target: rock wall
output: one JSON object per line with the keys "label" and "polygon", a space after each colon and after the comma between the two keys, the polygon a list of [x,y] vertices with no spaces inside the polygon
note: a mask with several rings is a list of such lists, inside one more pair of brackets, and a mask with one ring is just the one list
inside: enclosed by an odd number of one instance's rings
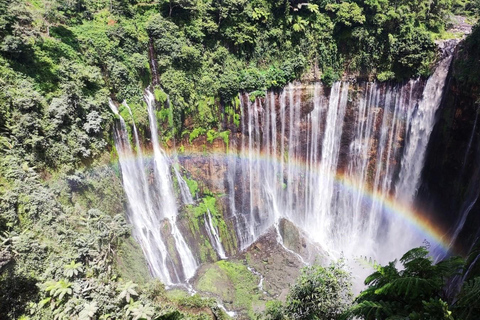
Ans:
{"label": "rock wall", "polygon": [[[416,205],[422,208],[426,211],[434,213],[436,222],[442,224],[452,237],[452,245],[457,253],[466,254],[472,245],[478,238],[480,234],[480,203],[479,199],[480,189],[480,130],[478,101],[479,95],[478,88],[472,84],[468,85],[461,81],[458,67],[453,67],[450,73],[441,106],[437,114],[437,122],[434,128],[427,151],[427,155]],[[464,42],[458,46],[454,60],[455,66],[465,58]]]}
{"label": "rock wall", "polygon": [[[433,113],[439,105],[427,100],[428,82],[419,79],[401,83],[337,83],[330,89],[318,84],[293,84],[279,92],[267,92],[265,97],[252,99],[246,94],[240,96],[240,103],[235,111],[240,117],[240,123],[225,123],[231,133],[228,145],[221,139],[208,142],[205,137],[198,137],[191,142],[187,138],[177,143],[184,152],[178,157],[190,178],[200,182],[203,188],[217,195],[217,202],[224,219],[236,234],[237,250],[244,250],[272,226],[276,226],[280,238],[288,238],[279,230],[282,218],[293,222],[333,255],[337,253],[375,255],[380,251],[390,252],[385,259],[394,258],[410,247],[412,238],[420,244],[423,239],[417,239],[418,235],[398,239],[396,235],[405,222],[397,221],[402,213],[389,212],[386,203],[405,190],[398,190],[396,183],[401,180],[401,171],[409,168],[402,164],[412,160],[405,158],[407,144],[415,142],[416,154],[428,141],[429,136],[420,130],[430,131],[434,124],[424,116]],[[444,75],[434,75],[434,87],[438,86],[441,94],[447,68]],[[417,187],[415,181],[407,180],[407,190]],[[350,235],[360,238],[352,240]]]}

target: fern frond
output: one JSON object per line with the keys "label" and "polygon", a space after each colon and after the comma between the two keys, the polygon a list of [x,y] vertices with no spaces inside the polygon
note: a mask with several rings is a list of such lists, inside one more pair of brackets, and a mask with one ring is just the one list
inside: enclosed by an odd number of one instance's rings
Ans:
{"label": "fern frond", "polygon": [[392,295],[407,297],[414,299],[419,296],[426,292],[434,290],[436,287],[436,282],[429,279],[425,279],[417,277],[402,277],[397,279],[396,279],[376,291],[377,294]]}
{"label": "fern frond", "polygon": [[398,316],[402,315],[395,315],[393,310],[399,310],[399,305],[397,302],[387,301],[381,301],[363,301],[353,306],[343,315],[342,319],[350,319],[361,316],[365,319],[384,319],[387,317]]}
{"label": "fern frond", "polygon": [[414,248],[405,253],[400,260],[401,263],[404,264],[416,259],[420,258],[424,258],[428,257],[428,255],[429,251],[424,247],[423,246],[421,247]]}

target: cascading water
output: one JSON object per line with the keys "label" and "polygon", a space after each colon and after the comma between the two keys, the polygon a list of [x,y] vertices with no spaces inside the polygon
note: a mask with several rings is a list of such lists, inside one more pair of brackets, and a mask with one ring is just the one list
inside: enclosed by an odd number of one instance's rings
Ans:
{"label": "cascading water", "polygon": [[[153,187],[147,179],[147,169],[144,164],[144,160],[137,129],[133,122],[133,135],[136,147],[136,155],[132,149],[128,136],[126,124],[114,104],[110,101],[110,106],[113,112],[119,116],[120,126],[115,128],[114,136],[120,164],[125,192],[127,196],[130,208],[128,217],[133,226],[133,234],[141,246],[153,276],[160,278],[163,282],[169,285],[177,283],[182,283],[193,276],[197,267],[196,262],[176,223],[177,210],[176,201],[173,191],[169,168],[168,159],[164,152],[160,147],[157,135],[156,122],[154,115],[154,95],[147,91],[145,98],[147,101],[154,154]],[[169,236],[173,239],[174,251],[167,249]],[[170,230],[170,235],[161,234],[167,223]],[[185,195],[185,202],[193,203],[192,199]],[[172,254],[179,256],[179,263],[172,258]],[[180,185],[186,184],[184,180],[177,177]],[[133,118],[130,108],[124,103],[130,114]]]}
{"label": "cascading water", "polygon": [[173,167],[176,179],[178,183],[183,203],[188,205],[194,203],[193,198],[186,182],[182,177],[177,167],[177,165],[173,165]]}
{"label": "cascading water", "polygon": [[[224,162],[225,206],[224,218],[234,227],[239,249],[244,250],[272,226],[278,231],[278,240],[283,246],[280,225],[280,219],[289,219],[334,258],[366,256],[375,258],[382,263],[392,259],[424,240],[424,235],[418,233],[401,217],[392,213],[389,203],[396,201],[405,207],[411,206],[417,190],[427,145],[435,120],[435,112],[439,106],[451,58],[450,55],[440,62],[434,73],[427,81],[413,80],[398,85],[371,83],[351,84],[347,82],[337,82],[329,89],[317,83],[305,89],[291,84],[279,93],[267,92],[264,99],[251,99],[247,94],[240,95],[240,126],[238,134],[232,134],[229,155]],[[128,160],[135,156],[128,140],[125,122],[120,116],[120,126],[115,128],[115,140],[120,160],[125,190],[131,207],[129,217],[134,227],[134,235],[141,245],[153,274],[168,284],[183,282],[194,275],[198,264],[177,223],[178,207],[173,188],[172,173],[176,178],[184,205],[195,203],[177,167],[178,159],[173,164],[160,146],[154,109],[155,97],[147,90],[144,98],[147,103],[154,159],[152,168],[145,166],[137,131],[133,124],[137,161]],[[213,247],[222,260],[226,255],[218,230],[213,226],[211,213],[203,215],[204,229]],[[152,179],[147,179],[146,173],[150,170]]]}
{"label": "cascading water", "polygon": [[148,108],[149,119],[152,136],[152,143],[154,154],[155,171],[154,169],[157,186],[160,191],[159,195],[161,206],[161,217],[168,219],[171,229],[171,234],[175,241],[175,245],[179,255],[183,269],[183,274],[186,279],[191,278],[195,273],[197,265],[193,255],[177,225],[176,221],[178,212],[176,204],[176,199],[173,191],[170,173],[170,167],[168,161],[168,157],[160,146],[158,139],[157,120],[154,111],[155,97],[148,89],[145,94],[145,98]]}
{"label": "cascading water", "polygon": [[418,106],[413,112],[412,118],[409,124],[409,129],[407,137],[407,142],[403,156],[402,163],[396,190],[396,196],[404,202],[411,202],[416,194],[418,187],[420,178],[420,174],[423,167],[426,148],[435,122],[435,112],[440,104],[447,74],[453,56],[451,55],[441,61],[434,73],[427,82],[424,90],[422,99]]}
{"label": "cascading water", "polygon": [[207,209],[207,213],[204,216],[204,220],[206,229],[211,242],[215,249],[215,250],[220,258],[221,259],[226,259],[226,255],[217,230],[214,226],[212,220],[213,220],[209,209]]}
{"label": "cascading water", "polygon": [[[227,177],[230,209],[241,249],[246,248],[271,226],[278,226],[279,218],[285,218],[297,225],[334,257],[368,256],[385,261],[390,260],[414,246],[423,244],[424,236],[415,231],[400,217],[393,215],[385,202],[390,202],[396,191],[397,199],[405,207],[411,205],[417,189],[427,144],[435,121],[435,113],[440,103],[443,89],[452,56],[442,60],[428,81],[414,80],[398,85],[367,83],[355,85],[337,82],[329,90],[316,83],[310,90],[310,108],[302,99],[301,91],[291,85],[278,94],[270,92],[264,98],[250,102],[248,95],[241,96],[241,138],[233,143],[241,156],[228,162]],[[435,243],[435,239],[426,239]]]}
{"label": "cascading water", "polygon": [[[110,106],[113,112],[119,116],[119,120],[120,126],[116,125],[114,132],[114,138],[122,174],[123,184],[130,206],[128,217],[134,227],[133,232],[134,237],[139,243],[144,253],[150,269],[153,275],[161,279],[167,284],[171,284],[172,280],[168,271],[167,263],[170,259],[164,242],[160,233],[160,228],[161,224],[154,210],[145,174],[146,170],[143,166],[143,158],[141,154],[141,148],[137,147],[138,154],[135,156],[128,138],[128,134],[125,121],[119,113],[116,106],[110,100]],[[134,137],[138,143],[138,136],[134,125]]]}

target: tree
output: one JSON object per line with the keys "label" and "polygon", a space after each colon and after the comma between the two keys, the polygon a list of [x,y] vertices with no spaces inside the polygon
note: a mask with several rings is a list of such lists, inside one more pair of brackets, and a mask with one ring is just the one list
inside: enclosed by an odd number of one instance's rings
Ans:
{"label": "tree", "polygon": [[343,265],[340,261],[339,263],[333,263],[327,267],[323,267],[319,265],[308,266],[302,269],[302,273],[294,285],[290,290],[285,306],[285,312],[288,318],[293,319],[322,319],[329,320],[338,319],[341,314],[346,310],[350,303],[352,296],[351,289],[350,274],[343,269]]}
{"label": "tree", "polygon": [[356,298],[354,306],[344,315],[345,320],[357,317],[368,320],[387,319],[411,319],[448,320],[453,319],[449,307],[451,296],[444,290],[446,282],[461,271],[463,260],[458,257],[453,257],[434,264],[426,247],[413,248],[402,256],[400,260],[404,270],[398,270],[396,266],[396,260],[384,266],[374,265],[376,271],[365,279],[365,283],[368,287]]}

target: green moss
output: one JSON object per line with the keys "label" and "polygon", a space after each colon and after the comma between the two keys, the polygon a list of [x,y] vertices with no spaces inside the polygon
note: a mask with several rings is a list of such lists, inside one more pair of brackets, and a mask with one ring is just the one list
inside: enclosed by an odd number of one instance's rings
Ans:
{"label": "green moss", "polygon": [[235,232],[231,232],[230,230],[234,230],[233,222],[229,222],[229,227],[223,218],[222,219],[218,219],[218,225],[219,235],[221,240],[224,247],[227,252],[236,252],[237,246],[237,241]]}
{"label": "green moss", "polygon": [[230,131],[228,130],[220,132],[215,131],[217,130],[211,129],[207,131],[207,142],[212,143],[213,143],[214,140],[218,138],[222,138],[226,146],[227,150],[228,150],[229,145],[229,141]]}
{"label": "green moss", "polygon": [[[200,199],[200,200],[196,206],[190,205],[186,207],[186,214],[188,218],[188,223],[191,233],[196,239],[201,251],[200,254],[202,261],[214,261],[217,257],[216,253],[208,239],[204,239],[204,237],[199,237],[203,240],[199,239],[198,235],[200,231],[200,225],[203,225],[205,221],[205,215],[210,212],[213,226],[218,229],[222,245],[226,248],[228,252],[236,252],[236,239],[234,233],[228,231],[233,228],[233,224],[228,227],[219,209],[215,196],[207,191],[209,190],[204,190],[204,197]],[[190,181],[186,179],[187,183]]]}
{"label": "green moss", "polygon": [[214,264],[204,273],[206,274],[201,275],[196,286],[198,290],[205,292],[215,293],[219,296],[225,301],[233,301],[234,297],[234,293],[229,287],[231,286],[231,282],[226,272],[220,268],[218,264]]}
{"label": "green moss", "polygon": [[185,298],[189,297],[189,295],[186,291],[178,289],[171,289],[173,290],[168,290],[166,293],[168,298],[175,301],[175,300],[178,301]]}
{"label": "green moss", "polygon": [[201,199],[201,201],[194,209],[195,216],[198,217],[206,214],[209,210],[212,215],[214,221],[213,222],[215,226],[216,224],[216,217],[219,215],[216,206],[216,201],[215,197],[208,195],[205,196],[205,197]]}
{"label": "green moss", "polygon": [[127,108],[122,104],[120,104],[119,107],[119,113],[122,118],[123,118],[127,125],[126,127],[128,135],[128,138],[131,143],[133,142],[133,126],[129,125],[133,120]]}
{"label": "green moss", "polygon": [[251,92],[249,96],[250,101],[253,102],[255,101],[257,97],[260,98],[265,98],[265,96],[266,92],[262,90],[258,90]]}
{"label": "green moss", "polygon": [[202,135],[207,131],[203,128],[200,127],[196,128],[189,134],[189,142],[192,143],[192,141],[201,135]]}
{"label": "green moss", "polygon": [[167,250],[169,255],[173,261],[174,264],[178,266],[180,263],[178,253],[176,247],[176,243],[174,238],[172,237],[174,236],[171,236],[166,239]]}
{"label": "green moss", "polygon": [[224,301],[231,301],[232,305],[235,309],[242,310],[251,317],[254,317],[253,308],[261,303],[259,299],[258,286],[259,278],[250,272],[244,264],[234,261],[221,260],[215,263],[200,277],[197,284],[197,288],[204,292],[210,292],[218,296]]}
{"label": "green moss", "polygon": [[228,129],[227,131],[219,132],[218,135],[219,138],[222,138],[226,146],[227,152],[229,148],[229,142],[230,132]]}
{"label": "green moss", "polygon": [[193,198],[195,198],[197,194],[198,190],[198,182],[193,179],[189,179],[186,177],[184,177],[185,182],[186,182],[190,192]]}
{"label": "green moss", "polygon": [[200,246],[200,257],[202,262],[215,261],[217,257],[214,249],[208,239],[205,239],[202,235],[201,237],[201,241],[199,242]]}
{"label": "green moss", "polygon": [[199,232],[199,225],[198,218],[195,214],[194,206],[192,205],[188,205],[185,207],[187,218],[188,216],[188,224],[190,228],[191,233],[194,235]]}
{"label": "green moss", "polygon": [[149,273],[147,265],[142,251],[137,242],[131,237],[130,237],[124,241],[123,241],[118,252],[117,259],[117,270],[120,276],[126,281],[133,281],[134,283],[143,284],[148,283],[152,279]]}
{"label": "green moss", "polygon": [[216,139],[218,135],[216,131],[212,129],[211,129],[207,131],[207,142],[212,143]]}

